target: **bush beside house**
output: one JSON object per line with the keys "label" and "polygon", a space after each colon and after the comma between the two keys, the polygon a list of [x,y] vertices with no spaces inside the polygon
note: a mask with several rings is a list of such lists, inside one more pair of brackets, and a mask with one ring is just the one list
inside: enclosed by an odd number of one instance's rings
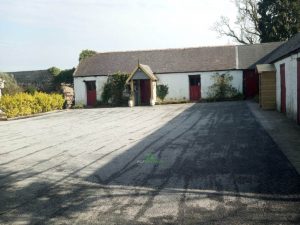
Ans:
{"label": "bush beside house", "polygon": [[163,102],[166,96],[168,95],[169,91],[168,85],[166,85],[160,84],[162,85],[157,85],[156,90],[157,94],[156,92],[158,98]]}
{"label": "bush beside house", "polygon": [[129,96],[125,96],[124,93],[126,89],[126,80],[128,79],[129,75],[130,74],[126,74],[118,73],[109,76],[107,81],[104,86],[101,98],[102,100],[102,104],[106,104],[104,105],[110,104],[114,106],[118,106],[127,105],[128,99],[129,101]]}
{"label": "bush beside house", "polygon": [[208,89],[208,96],[207,101],[217,101],[232,100],[243,99],[243,97],[242,93],[238,92],[238,90],[232,86],[231,81],[232,83],[233,78],[231,75],[227,74],[221,74],[217,73],[212,76],[213,83]]}
{"label": "bush beside house", "polygon": [[33,95],[26,93],[18,93],[14,95],[4,95],[0,100],[0,108],[6,115],[9,118],[21,116],[25,116],[38,113],[47,112],[53,110],[57,110],[62,109],[65,101],[61,94],[48,94],[39,92],[35,92]]}

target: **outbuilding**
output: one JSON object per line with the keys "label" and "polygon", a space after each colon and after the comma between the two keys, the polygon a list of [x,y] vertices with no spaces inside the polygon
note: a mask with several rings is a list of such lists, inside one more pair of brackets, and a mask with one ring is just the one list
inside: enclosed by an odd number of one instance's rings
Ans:
{"label": "outbuilding", "polygon": [[280,46],[270,53],[263,58],[259,63],[270,64],[274,66],[276,73],[276,104],[277,110],[285,114],[290,118],[296,121],[300,124],[300,32],[288,41]]}
{"label": "outbuilding", "polygon": [[80,62],[73,75],[74,76],[75,104],[94,105],[97,101],[101,101],[101,96],[105,82],[109,76],[118,72],[131,74],[130,78],[127,82],[131,84],[131,89],[136,91],[133,97],[135,105],[151,105],[155,104],[156,98],[156,85],[164,84],[168,86],[169,92],[165,99],[167,102],[190,101],[199,101],[208,97],[209,88],[214,82],[212,78],[216,74],[229,74],[232,78],[231,85],[237,90],[248,98],[253,97],[258,94],[258,76],[250,66],[264,56],[272,51],[280,45],[280,42],[248,45],[204,47],[176,49],[167,49],[136,51],[112,52],[99,53]]}

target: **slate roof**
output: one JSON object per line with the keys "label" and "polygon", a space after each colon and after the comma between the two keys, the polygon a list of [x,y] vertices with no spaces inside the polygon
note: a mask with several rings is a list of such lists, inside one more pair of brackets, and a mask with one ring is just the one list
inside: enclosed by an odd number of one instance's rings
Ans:
{"label": "slate roof", "polygon": [[238,69],[245,69],[249,68],[256,62],[263,57],[271,52],[278,47],[284,43],[285,42],[270,42],[272,43],[267,43],[248,45],[242,45],[238,46],[238,57],[239,61],[238,65]]}
{"label": "slate roof", "polygon": [[74,73],[74,76],[84,76],[109,75],[117,72],[121,72],[130,74],[137,65],[138,61],[149,66],[152,70],[154,74],[167,73],[196,72],[241,69],[246,69],[260,58],[262,57],[280,45],[282,43],[268,43],[266,44],[261,44],[241,46],[234,46],[230,45],[226,46],[206,47],[175,49],[152,50],[138,51],[110,52],[100,53],[81,61]]}
{"label": "slate roof", "polygon": [[268,64],[273,63],[287,56],[300,51],[300,32],[299,32],[289,40],[259,60],[250,67],[254,68],[256,64]]}

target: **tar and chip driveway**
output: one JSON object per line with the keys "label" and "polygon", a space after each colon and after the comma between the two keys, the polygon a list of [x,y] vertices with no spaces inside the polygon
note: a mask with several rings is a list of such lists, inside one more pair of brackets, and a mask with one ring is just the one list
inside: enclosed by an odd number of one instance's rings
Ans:
{"label": "tar and chip driveway", "polygon": [[97,109],[76,110],[27,119],[0,123],[0,224],[131,224],[298,224],[300,220],[300,176],[252,114],[245,102],[173,105],[149,107]]}

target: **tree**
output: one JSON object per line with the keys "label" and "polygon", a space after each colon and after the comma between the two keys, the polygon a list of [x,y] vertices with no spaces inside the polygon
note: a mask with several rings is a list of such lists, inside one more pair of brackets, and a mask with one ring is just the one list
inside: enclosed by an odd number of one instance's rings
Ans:
{"label": "tree", "polygon": [[84,59],[92,56],[98,53],[96,51],[85,49],[87,50],[84,50],[80,53],[79,57],[79,61],[83,60]]}
{"label": "tree", "polygon": [[258,2],[259,0],[235,0],[235,4],[237,8],[238,12],[237,18],[233,26],[228,17],[221,16],[220,21],[216,22],[213,28],[220,36],[227,36],[232,38],[236,41],[243,44],[251,44],[258,43],[260,39],[260,34],[261,34],[259,26]]}
{"label": "tree", "polygon": [[300,31],[300,4],[299,0],[261,0],[258,4],[258,11],[261,16],[259,20],[259,28],[261,32],[260,38],[262,43],[265,42],[280,41],[284,41],[288,39]]}
{"label": "tree", "polygon": [[5,81],[4,85],[4,89],[2,89],[2,94],[5,95],[13,95],[18,93],[22,91],[22,89],[17,83],[15,79],[12,75],[5,73],[0,72],[0,78],[4,80]]}
{"label": "tree", "polygon": [[47,70],[54,76],[57,76],[61,71],[59,68],[55,67],[52,67]]}
{"label": "tree", "polygon": [[55,88],[58,89],[59,89],[62,83],[73,85],[73,74],[75,70],[75,68],[71,68],[73,69],[68,69],[60,71],[60,73],[58,75],[54,76],[54,80],[53,80]]}

